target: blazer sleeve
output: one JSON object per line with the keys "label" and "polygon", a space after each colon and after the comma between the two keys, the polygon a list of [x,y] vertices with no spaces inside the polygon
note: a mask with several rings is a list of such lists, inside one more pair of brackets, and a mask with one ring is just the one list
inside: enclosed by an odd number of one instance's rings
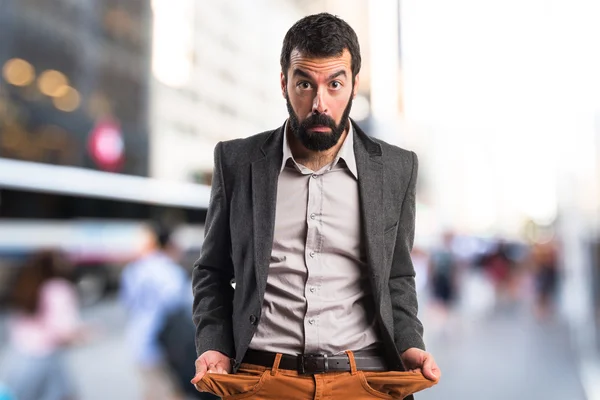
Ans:
{"label": "blazer sleeve", "polygon": [[229,227],[229,205],[226,192],[222,161],[222,143],[218,143],[214,151],[214,168],[210,200],[205,223],[205,235],[200,258],[195,262],[192,277],[192,285],[194,298],[193,305],[193,318],[196,328],[196,348],[198,356],[208,350],[216,350],[232,358],[234,357],[234,347],[232,326],[233,290],[231,282],[234,275],[231,254],[231,241]]}
{"label": "blazer sleeve", "polygon": [[424,350],[423,333],[423,327],[417,316],[418,307],[415,284],[415,273],[411,258],[411,253],[414,241],[415,227],[416,185],[418,169],[418,159],[415,153],[411,151],[412,157],[412,168],[410,181],[402,204],[391,268],[389,284],[392,306],[394,326],[394,340],[400,355],[409,348],[416,347]]}

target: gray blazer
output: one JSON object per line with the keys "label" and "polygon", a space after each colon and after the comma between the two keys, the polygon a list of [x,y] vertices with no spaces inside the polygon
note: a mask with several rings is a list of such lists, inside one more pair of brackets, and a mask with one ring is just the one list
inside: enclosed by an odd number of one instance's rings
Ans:
{"label": "gray blazer", "polygon": [[[234,372],[238,369],[255,331],[261,316],[261,305],[264,298],[273,239],[277,185],[282,159],[283,127],[249,137],[220,143],[215,148],[214,171],[210,203],[206,219],[203,249],[193,269],[193,318],[196,325],[196,346],[199,355],[208,350],[217,350],[232,358]],[[415,194],[418,164],[416,154],[369,137],[352,121],[355,133],[354,147],[359,178],[360,210],[363,226],[363,234],[381,337],[391,369],[403,370],[399,354],[410,347],[424,348],[421,324],[417,317],[417,305],[413,267],[410,256],[414,236],[415,218]],[[230,285],[233,278],[236,283],[235,291]]]}

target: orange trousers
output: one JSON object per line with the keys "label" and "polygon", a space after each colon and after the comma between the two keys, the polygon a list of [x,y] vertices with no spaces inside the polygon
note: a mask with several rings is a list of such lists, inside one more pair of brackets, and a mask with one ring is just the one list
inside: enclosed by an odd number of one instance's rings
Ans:
{"label": "orange trousers", "polygon": [[226,400],[248,399],[299,400],[326,400],[402,399],[411,394],[435,385],[437,381],[428,380],[419,372],[402,372],[398,371],[378,372],[357,371],[353,353],[348,350],[351,372],[332,372],[310,375],[301,375],[296,371],[279,369],[281,354],[277,355],[272,368],[243,363],[236,374],[225,374],[207,373],[196,386],[198,390],[212,393]]}

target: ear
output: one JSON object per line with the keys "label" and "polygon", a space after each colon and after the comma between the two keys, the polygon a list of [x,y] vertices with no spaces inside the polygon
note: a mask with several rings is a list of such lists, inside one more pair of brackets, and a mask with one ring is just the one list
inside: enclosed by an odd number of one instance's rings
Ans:
{"label": "ear", "polygon": [[357,74],[355,78],[354,79],[354,84],[352,97],[353,99],[357,97],[360,80],[360,74]]}
{"label": "ear", "polygon": [[280,72],[280,81],[282,93],[282,95],[285,99],[286,97],[287,91],[286,78],[283,72]]}

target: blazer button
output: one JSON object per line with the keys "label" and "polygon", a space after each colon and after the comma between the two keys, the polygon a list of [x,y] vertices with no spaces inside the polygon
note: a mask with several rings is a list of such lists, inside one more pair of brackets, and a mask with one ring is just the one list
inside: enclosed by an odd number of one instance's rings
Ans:
{"label": "blazer button", "polygon": [[256,325],[258,321],[258,317],[257,316],[252,314],[253,315],[250,315],[249,319],[251,324]]}

